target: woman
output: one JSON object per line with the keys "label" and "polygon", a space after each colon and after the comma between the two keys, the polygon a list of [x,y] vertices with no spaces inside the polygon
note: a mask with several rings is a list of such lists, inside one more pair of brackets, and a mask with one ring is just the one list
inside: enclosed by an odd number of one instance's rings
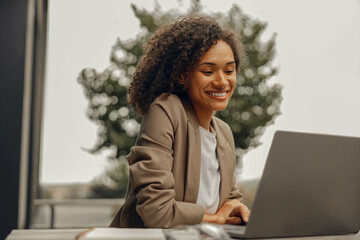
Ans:
{"label": "woman", "polygon": [[232,132],[227,124],[214,116],[213,112],[225,109],[234,91],[236,83],[236,72],[239,68],[242,55],[241,45],[231,31],[223,29],[210,17],[189,17],[159,29],[145,46],[146,52],[138,65],[129,89],[129,100],[143,116],[141,128],[135,145],[128,156],[130,174],[128,188],[124,204],[111,223],[110,227],[153,227],[166,228],[181,224],[196,224],[203,222],[239,224],[248,221],[250,212],[246,206],[241,203],[242,197],[235,184],[234,172],[235,166],[235,150]]}

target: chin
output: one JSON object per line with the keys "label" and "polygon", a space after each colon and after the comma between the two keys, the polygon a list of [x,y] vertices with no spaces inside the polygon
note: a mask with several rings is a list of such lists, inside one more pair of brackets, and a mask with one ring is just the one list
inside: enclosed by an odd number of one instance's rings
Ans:
{"label": "chin", "polygon": [[213,110],[216,111],[221,111],[225,109],[226,109],[227,105],[225,106],[219,106],[213,107]]}

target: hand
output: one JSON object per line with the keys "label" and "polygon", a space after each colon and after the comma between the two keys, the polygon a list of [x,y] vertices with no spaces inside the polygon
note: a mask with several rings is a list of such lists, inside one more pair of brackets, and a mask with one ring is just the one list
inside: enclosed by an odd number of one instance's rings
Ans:
{"label": "hand", "polygon": [[247,223],[249,219],[251,213],[247,206],[242,203],[239,200],[235,199],[225,203],[219,210],[217,214],[221,214],[222,216],[226,216],[226,224],[236,224]]}
{"label": "hand", "polygon": [[250,210],[247,208],[248,207],[239,201],[240,200],[235,199],[227,202],[222,206],[216,214],[212,215],[204,214],[203,222],[207,222],[219,224],[236,224],[247,223],[249,219],[250,214]]}

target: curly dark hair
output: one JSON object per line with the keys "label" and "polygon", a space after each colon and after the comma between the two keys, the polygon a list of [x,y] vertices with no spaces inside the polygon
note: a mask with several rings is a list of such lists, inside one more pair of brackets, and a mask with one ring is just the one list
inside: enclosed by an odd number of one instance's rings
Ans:
{"label": "curly dark hair", "polygon": [[211,17],[195,16],[182,18],[183,19],[172,24],[160,27],[144,46],[145,54],[138,64],[128,91],[130,103],[142,114],[146,113],[150,105],[156,97],[163,93],[172,93],[178,95],[179,97],[186,96],[186,91],[193,72],[196,68],[199,61],[205,54],[218,40],[222,40],[229,44],[233,52],[237,71],[239,70],[240,60],[243,55],[243,48],[238,36],[231,30],[220,27],[218,23]]}

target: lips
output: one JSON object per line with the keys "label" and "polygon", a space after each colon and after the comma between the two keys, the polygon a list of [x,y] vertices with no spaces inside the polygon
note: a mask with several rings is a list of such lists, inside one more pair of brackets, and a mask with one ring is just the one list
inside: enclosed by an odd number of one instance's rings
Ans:
{"label": "lips", "polygon": [[218,92],[205,91],[205,93],[213,97],[224,97],[226,96],[228,91]]}
{"label": "lips", "polygon": [[228,92],[214,92],[206,91],[207,94],[214,97],[226,97],[227,93]]}
{"label": "lips", "polygon": [[228,91],[224,91],[218,92],[220,91],[215,92],[211,91],[206,91],[207,96],[214,100],[219,101],[226,101],[228,98]]}

